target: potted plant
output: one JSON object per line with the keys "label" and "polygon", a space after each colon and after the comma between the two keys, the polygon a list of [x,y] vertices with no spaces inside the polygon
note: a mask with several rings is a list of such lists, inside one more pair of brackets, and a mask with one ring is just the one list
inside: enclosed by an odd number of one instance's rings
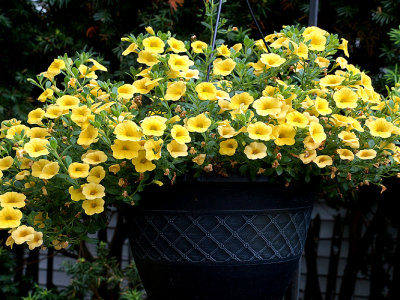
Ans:
{"label": "potted plant", "polygon": [[[370,77],[347,61],[347,41],[316,27],[303,28],[288,26],[259,41],[245,37],[242,43],[230,47],[219,40],[216,50],[200,40],[180,41],[170,33],[155,32],[148,26],[147,33],[123,38],[129,45],[122,54],[135,57],[138,66],[130,68],[132,79],[129,83],[98,80],[98,74],[108,69],[84,52],[74,60],[66,55],[55,59],[46,71],[29,81],[44,91],[37,98],[44,106],[29,112],[26,125],[16,119],[2,121],[0,141],[0,228],[10,231],[7,245],[26,244],[32,249],[39,247],[54,247],[58,249],[79,243],[108,222],[104,210],[113,205],[125,211],[132,235],[133,250],[144,284],[152,299],[254,299],[279,298],[289,283],[302,252],[312,207],[312,192],[329,185],[352,190],[363,184],[381,184],[381,178],[399,173],[399,90],[391,89],[385,99],[373,90]],[[211,63],[211,78],[205,80]]]}

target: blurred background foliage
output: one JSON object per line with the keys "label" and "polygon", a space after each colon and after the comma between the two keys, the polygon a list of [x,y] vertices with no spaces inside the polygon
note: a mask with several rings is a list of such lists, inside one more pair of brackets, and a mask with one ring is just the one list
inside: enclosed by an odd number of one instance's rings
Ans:
{"label": "blurred background foliage", "polygon": [[[83,1],[77,0],[15,0],[2,2],[0,9],[0,120],[17,116],[22,119],[27,111],[38,104],[36,100],[39,92],[26,82],[27,78],[46,70],[54,58],[65,53],[72,55],[83,50],[101,57],[110,70],[110,77],[131,80],[125,74],[129,69],[132,58],[128,57],[122,60],[121,53],[124,49],[120,41],[121,37],[130,33],[136,34],[143,31],[145,26],[151,26],[156,30],[173,32],[178,38],[189,39],[194,35],[205,41],[209,41],[210,34],[207,28],[201,24],[204,12],[203,0],[158,0],[144,1],[98,0]],[[368,1],[350,0],[336,0],[332,1],[320,1],[318,26],[349,40],[351,62],[369,71],[378,90],[384,92],[384,86],[398,81],[398,64],[400,52],[400,0],[372,0]],[[309,0],[251,0],[253,8],[265,34],[278,30],[284,25],[298,24],[307,25],[308,20]],[[225,38],[230,45],[241,40],[246,33],[258,39],[259,37],[244,0],[225,2],[222,11],[222,17],[228,19],[228,25],[238,27],[238,32],[230,32]]]}

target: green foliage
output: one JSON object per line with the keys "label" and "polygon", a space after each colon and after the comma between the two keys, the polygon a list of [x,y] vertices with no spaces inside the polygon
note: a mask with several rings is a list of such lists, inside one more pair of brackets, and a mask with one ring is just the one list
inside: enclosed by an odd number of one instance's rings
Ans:
{"label": "green foliage", "polygon": [[16,266],[16,263],[14,259],[12,254],[6,249],[0,245],[0,268],[2,271],[0,274],[0,298],[4,300],[6,296],[9,300],[13,299],[17,299],[16,295],[18,294],[18,283],[14,282],[13,277],[14,279],[14,273],[13,271]]}

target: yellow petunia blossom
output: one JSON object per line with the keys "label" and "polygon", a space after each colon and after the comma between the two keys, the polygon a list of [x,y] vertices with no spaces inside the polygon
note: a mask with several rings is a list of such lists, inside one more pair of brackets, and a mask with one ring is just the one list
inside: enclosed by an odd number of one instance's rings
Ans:
{"label": "yellow petunia blossom", "polygon": [[57,99],[56,104],[60,106],[61,108],[66,109],[71,109],[79,106],[80,101],[77,97],[68,95],[65,95]]}
{"label": "yellow petunia blossom", "polygon": [[33,163],[32,168],[32,176],[37,177],[41,179],[46,179],[46,180],[50,179],[56,175],[59,171],[59,164],[56,162],[52,162],[44,159],[40,159],[40,160]]}
{"label": "yellow petunia blossom", "polygon": [[296,142],[294,138],[296,134],[296,131],[294,127],[290,125],[286,124],[281,124],[279,125],[274,127],[273,130],[273,135],[275,144],[279,146],[288,145],[292,145]]}
{"label": "yellow petunia blossom", "polygon": [[32,240],[33,240],[35,231],[33,227],[28,226],[24,225],[21,225],[13,231],[11,235],[16,244],[23,244],[24,242],[28,242]]}
{"label": "yellow petunia blossom", "polygon": [[46,89],[44,92],[39,95],[38,99],[40,102],[44,102],[48,99],[51,99],[54,93],[55,92],[51,89]]}
{"label": "yellow petunia blossom", "polygon": [[99,198],[103,198],[105,195],[105,187],[100,184],[94,183],[87,183],[89,184],[85,184],[82,189],[82,193],[86,198],[88,200],[93,200]]}
{"label": "yellow petunia blossom", "polygon": [[6,207],[1,210],[0,211],[0,227],[1,229],[8,228],[14,228],[20,225],[20,221],[22,218],[22,213],[20,210],[11,208],[12,207]]}
{"label": "yellow petunia blossom", "polygon": [[191,136],[190,138],[189,132],[186,128],[180,125],[174,125],[171,130],[171,135],[174,140],[176,140],[177,143],[181,144],[185,144],[190,142],[191,140]]}
{"label": "yellow petunia blossom", "polygon": [[43,243],[43,233],[41,232],[36,232],[36,230],[33,234],[33,238],[27,242],[28,245],[30,250],[32,250],[42,245]]}
{"label": "yellow petunia blossom", "polygon": [[89,171],[90,165],[85,163],[81,163],[75,162],[69,165],[68,170],[69,176],[74,179],[79,178],[85,178],[89,175]]}
{"label": "yellow petunia blossom", "polygon": [[316,152],[316,150],[312,149],[314,150],[307,150],[299,155],[299,159],[305,164],[309,164],[309,163],[313,162],[313,160],[317,157]]}
{"label": "yellow petunia blossom", "polygon": [[290,125],[295,127],[304,128],[308,125],[309,121],[307,117],[303,114],[297,111],[292,111],[286,115],[286,123]]}
{"label": "yellow petunia blossom", "polygon": [[184,71],[184,72],[188,70],[190,66],[194,65],[194,62],[190,60],[188,56],[187,55],[179,56],[181,55],[171,54],[168,61],[168,64],[171,69],[171,70],[176,71]]}
{"label": "yellow petunia blossom", "polygon": [[134,93],[145,94],[149,93],[152,89],[158,85],[158,81],[162,79],[163,78],[161,78],[154,80],[149,79],[151,78],[144,77],[143,79],[137,80],[132,84]]}
{"label": "yellow petunia blossom", "polygon": [[42,120],[45,114],[45,111],[39,108],[38,108],[34,110],[33,110],[28,114],[28,118],[27,122],[30,124],[35,124],[40,125],[42,124]]}
{"label": "yellow petunia blossom", "polygon": [[149,34],[154,36],[155,34],[155,33],[152,27],[151,26],[147,26],[146,28],[145,26],[145,29]]}
{"label": "yellow petunia blossom", "polygon": [[131,43],[128,47],[128,48],[123,51],[122,54],[124,56],[125,56],[133,52],[137,52],[136,50],[138,47],[139,46],[135,43]]}
{"label": "yellow petunia blossom", "polygon": [[262,97],[253,102],[253,106],[256,110],[257,114],[261,116],[265,116],[269,115],[274,116],[280,113],[281,112],[282,102],[277,98],[271,97],[267,96],[269,97]]}
{"label": "yellow petunia blossom", "polygon": [[92,71],[94,71],[98,70],[106,72],[108,71],[107,68],[95,60],[95,59],[90,58],[86,61],[88,61],[94,64],[93,65],[90,69]]}
{"label": "yellow petunia blossom", "polygon": [[334,93],[333,98],[338,108],[356,108],[357,106],[358,97],[357,93],[346,87],[343,87],[338,91]]}
{"label": "yellow petunia blossom", "polygon": [[89,175],[86,180],[90,183],[99,183],[104,179],[106,174],[104,168],[101,166],[98,166],[94,167],[90,170]]}
{"label": "yellow petunia blossom", "polygon": [[238,146],[238,144],[236,140],[234,139],[227,139],[229,140],[222,141],[220,144],[219,153],[222,155],[233,156],[235,153]]}
{"label": "yellow petunia blossom", "polygon": [[318,155],[313,161],[319,168],[323,168],[327,166],[329,166],[333,164],[333,161],[331,157],[327,155]]}
{"label": "yellow petunia blossom", "polygon": [[228,124],[223,124],[223,125],[218,126],[217,130],[218,130],[219,135],[224,138],[230,138],[237,134],[236,133],[235,129],[230,125]]}
{"label": "yellow petunia blossom", "polygon": [[98,214],[104,211],[104,205],[105,201],[103,199],[99,198],[96,198],[92,200],[86,200],[82,202],[82,207],[87,215],[91,215]]}
{"label": "yellow petunia blossom", "polygon": [[87,121],[88,118],[91,114],[91,110],[86,106],[79,106],[81,107],[74,108],[72,109],[71,120],[78,125],[79,125]]}
{"label": "yellow petunia blossom", "polygon": [[365,150],[361,150],[357,153],[356,154],[357,157],[363,160],[367,160],[374,159],[376,157],[377,153],[375,150],[371,149],[367,149]]}
{"label": "yellow petunia blossom", "polygon": [[0,171],[4,171],[9,169],[13,164],[14,163],[14,159],[10,156],[7,156],[3,158],[0,158]]}
{"label": "yellow petunia blossom", "polygon": [[186,52],[186,48],[184,43],[183,42],[172,37],[167,41],[167,42],[170,47],[171,50],[175,53],[177,53]]}
{"label": "yellow petunia blossom", "polygon": [[164,43],[161,39],[155,36],[150,37],[146,38],[145,38],[142,43],[145,48],[146,51],[153,53],[163,53],[164,51],[165,44]]}
{"label": "yellow petunia blossom", "polygon": [[194,79],[199,79],[199,70],[196,70],[190,69],[184,72],[181,72],[180,75],[182,77],[186,80],[189,81],[187,80]]}
{"label": "yellow petunia blossom", "polygon": [[161,158],[161,152],[163,144],[163,140],[159,139],[159,140],[150,139],[146,141],[144,145],[144,148],[146,152],[146,159],[151,161],[153,160],[157,160]]}
{"label": "yellow petunia blossom", "polygon": [[46,110],[45,116],[46,118],[55,119],[59,117],[63,114],[64,111],[62,107],[55,105],[49,105]]}
{"label": "yellow petunia blossom", "polygon": [[25,179],[26,177],[30,175],[30,172],[26,170],[24,170],[20,172],[15,175],[15,179],[20,181]]}
{"label": "yellow petunia blossom", "polygon": [[230,55],[230,51],[228,47],[228,46],[223,44],[223,45],[220,46],[216,48],[218,55],[226,57],[229,57]]}
{"label": "yellow petunia blossom", "polygon": [[78,68],[79,71],[81,75],[80,74],[79,78],[86,78],[97,79],[98,77],[95,73],[95,72],[90,69],[90,68],[83,64],[81,64]]}
{"label": "yellow petunia blossom", "polygon": [[15,192],[7,192],[7,193],[0,195],[0,204],[2,207],[21,208],[25,206],[25,203],[26,197],[24,194]]}
{"label": "yellow petunia blossom", "polygon": [[267,141],[271,139],[272,137],[272,127],[262,122],[258,122],[248,125],[247,130],[248,133],[250,138],[254,140],[260,140]]}
{"label": "yellow petunia blossom", "polygon": [[207,131],[211,124],[211,121],[204,113],[199,115],[198,116],[189,118],[187,122],[187,128],[189,132],[197,132],[201,133]]}
{"label": "yellow petunia blossom", "polygon": [[266,54],[262,54],[260,60],[261,62],[267,66],[267,68],[276,67],[278,67],[283,64],[286,60],[277,54],[273,53],[270,53]]}
{"label": "yellow petunia blossom", "polygon": [[37,138],[44,139],[48,136],[50,135],[47,128],[35,127],[33,129],[32,127],[28,133],[28,135],[30,139]]}
{"label": "yellow petunia blossom", "polygon": [[49,142],[44,139],[34,138],[24,145],[24,149],[29,155],[30,156],[34,158],[45,155],[49,154],[49,152],[46,147],[49,145]]}
{"label": "yellow petunia blossom", "polygon": [[153,171],[156,167],[156,165],[152,163],[153,162],[147,159],[146,158],[146,151],[144,150],[140,150],[137,158],[132,159],[132,163],[135,167],[136,172],[143,173],[149,171]]}
{"label": "yellow petunia blossom", "polygon": [[167,119],[163,117],[157,116],[152,116],[150,117],[146,117],[141,124],[141,126],[143,133],[144,134],[148,136],[162,136],[164,133],[165,128],[166,130],[166,124]]}
{"label": "yellow petunia blossom", "polygon": [[348,46],[348,41],[346,39],[342,38],[342,40],[341,38],[342,42],[337,49],[342,50],[343,50],[346,57],[349,57]]}
{"label": "yellow petunia blossom", "polygon": [[198,155],[192,159],[192,162],[196,163],[198,165],[202,165],[204,163],[206,156],[206,154],[200,154]]}
{"label": "yellow petunia blossom", "polygon": [[231,99],[231,101],[229,107],[232,109],[246,109],[253,103],[254,99],[249,93],[245,92],[239,94],[235,94]]}
{"label": "yellow petunia blossom", "polygon": [[148,51],[147,51],[144,50],[139,52],[137,62],[144,64],[150,67],[151,67],[158,63],[159,61],[156,54]]}
{"label": "yellow petunia blossom", "polygon": [[200,100],[211,100],[209,101],[217,100],[216,95],[217,90],[215,86],[211,83],[207,82],[203,82],[199,84],[198,84],[195,89],[197,93]]}
{"label": "yellow petunia blossom", "polygon": [[332,113],[332,109],[329,106],[329,102],[326,100],[318,96],[317,95],[315,102],[315,108],[317,112],[321,115],[327,115]]}
{"label": "yellow petunia blossom", "polygon": [[60,73],[63,68],[64,70],[66,66],[65,65],[64,61],[60,59],[54,59],[54,60],[50,65],[47,70],[47,73],[54,77]]}
{"label": "yellow petunia blossom", "polygon": [[344,77],[336,75],[328,75],[322,78],[321,78],[319,83],[322,88],[327,87],[332,87],[340,85],[345,79]]}
{"label": "yellow petunia blossom", "polygon": [[114,132],[115,135],[118,140],[127,141],[139,141],[143,135],[139,128],[133,121],[127,120],[120,123],[115,127]]}
{"label": "yellow petunia blossom", "polygon": [[215,75],[219,75],[226,76],[230,74],[233,70],[235,68],[236,64],[233,60],[229,58],[224,60],[222,60],[219,58],[217,58],[213,63],[213,74]]}
{"label": "yellow petunia blossom", "polygon": [[238,44],[233,45],[231,48],[235,50],[235,52],[239,52],[243,47],[244,46],[240,43],[236,43]]}
{"label": "yellow petunia blossom", "polygon": [[378,119],[372,121],[366,122],[366,126],[369,128],[371,135],[377,137],[388,138],[391,136],[393,129],[393,124],[387,121],[383,118],[376,118]]}
{"label": "yellow petunia blossom", "polygon": [[343,141],[344,145],[348,146],[354,149],[359,148],[359,140],[356,135],[352,132],[347,131],[343,131],[338,134],[338,137]]}
{"label": "yellow petunia blossom", "polygon": [[299,57],[305,59],[309,58],[308,57],[308,48],[306,44],[302,43],[300,43],[298,48],[296,52],[294,53]]}
{"label": "yellow petunia blossom", "polygon": [[87,198],[83,195],[82,191],[83,187],[81,186],[80,188],[76,189],[75,190],[74,186],[70,186],[68,190],[71,197],[71,200],[76,201],[84,200]]}
{"label": "yellow petunia blossom", "polygon": [[130,159],[134,158],[138,156],[138,151],[139,151],[141,147],[138,141],[130,141],[126,140],[126,141],[115,139],[113,145],[111,145],[111,148],[113,152],[113,157],[117,159]]}
{"label": "yellow petunia blossom", "polygon": [[107,161],[107,156],[103,151],[95,150],[89,150],[81,156],[81,160],[85,163],[92,165],[96,165]]}
{"label": "yellow petunia blossom", "polygon": [[247,158],[253,160],[257,159],[261,159],[267,156],[267,148],[265,144],[263,143],[257,142],[253,142],[251,143],[245,147],[244,152],[246,154]]}
{"label": "yellow petunia blossom", "polygon": [[125,84],[121,86],[120,86],[117,91],[118,93],[118,98],[120,98],[128,100],[132,98],[135,91],[135,88],[130,84]]}
{"label": "yellow petunia blossom", "polygon": [[97,138],[98,136],[98,129],[96,128],[92,125],[88,125],[84,130],[83,129],[79,135],[77,142],[78,145],[87,146],[85,147],[92,145],[90,144],[95,143],[99,140]]}
{"label": "yellow petunia blossom", "polygon": [[317,122],[312,122],[309,127],[309,133],[311,137],[316,144],[321,144],[325,139],[326,141],[326,134],[325,134],[323,126]]}
{"label": "yellow petunia blossom", "polygon": [[188,155],[187,149],[188,149],[187,145],[178,143],[176,140],[172,140],[167,146],[167,149],[170,154],[173,158],[182,157],[184,157]]}
{"label": "yellow petunia blossom", "polygon": [[318,57],[313,61],[321,68],[327,68],[329,66],[330,62],[328,59],[322,57]]}
{"label": "yellow petunia blossom", "polygon": [[309,34],[305,36],[305,42],[310,41],[309,45],[309,49],[312,50],[319,51],[323,51],[325,50],[326,42],[327,41],[325,36],[316,31],[314,31]]}
{"label": "yellow petunia blossom", "polygon": [[354,155],[353,152],[347,149],[337,149],[336,151],[339,155],[340,158],[344,160],[347,160],[352,161],[354,159]]}
{"label": "yellow petunia blossom", "polygon": [[30,128],[24,125],[22,125],[18,124],[11,127],[7,130],[6,138],[9,139],[14,139],[16,135],[25,136],[27,135],[30,130]]}
{"label": "yellow petunia blossom", "polygon": [[337,65],[339,65],[342,69],[346,68],[346,67],[348,63],[346,59],[342,57],[337,57],[336,60]]}
{"label": "yellow petunia blossom", "polygon": [[208,45],[207,44],[207,43],[200,41],[194,41],[196,42],[192,42],[191,45],[192,49],[194,53],[204,53],[204,49],[206,49]]}
{"label": "yellow petunia blossom", "polygon": [[168,82],[168,85],[166,93],[164,98],[165,100],[178,101],[181,97],[185,95],[186,90],[186,86],[185,82],[181,81],[177,81],[175,82]]}

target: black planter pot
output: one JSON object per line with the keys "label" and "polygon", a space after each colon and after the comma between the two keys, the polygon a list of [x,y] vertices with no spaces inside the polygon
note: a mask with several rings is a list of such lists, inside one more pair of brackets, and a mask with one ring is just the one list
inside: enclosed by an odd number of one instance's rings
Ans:
{"label": "black planter pot", "polygon": [[311,214],[313,195],[303,187],[281,188],[264,181],[252,182],[242,179],[234,180],[230,178],[203,182],[183,182],[169,187],[153,188],[145,193],[138,206],[127,209],[126,220],[130,229],[129,237],[135,262],[150,300],[189,300],[193,299],[212,300],[252,300],[281,299],[294,276],[303,250]]}

